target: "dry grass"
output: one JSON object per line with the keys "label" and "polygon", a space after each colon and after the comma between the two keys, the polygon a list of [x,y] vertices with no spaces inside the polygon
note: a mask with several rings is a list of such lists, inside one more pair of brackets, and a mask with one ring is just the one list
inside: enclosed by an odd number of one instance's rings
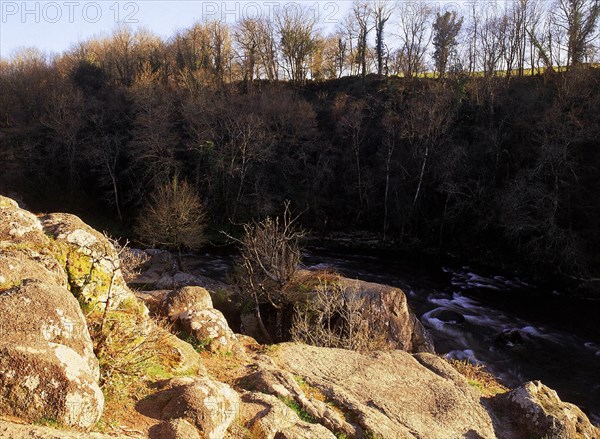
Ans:
{"label": "dry grass", "polygon": [[461,375],[467,378],[470,385],[477,388],[485,397],[490,397],[498,394],[507,392],[509,389],[499,382],[495,376],[485,370],[485,366],[481,365],[474,365],[465,360],[446,359]]}
{"label": "dry grass", "polygon": [[136,410],[137,403],[154,392],[153,385],[157,381],[174,377],[173,366],[176,362],[168,342],[170,335],[167,328],[162,326],[161,322],[153,321],[139,312],[138,303],[133,299],[123,303],[119,309],[109,311],[105,316],[102,309],[93,310],[86,317],[95,352],[100,364],[101,378],[100,382],[105,398],[105,407],[102,418],[95,430],[105,432],[122,431],[122,426],[132,426],[133,430],[147,431],[156,421],[145,416]]}
{"label": "dry grass", "polygon": [[296,302],[291,334],[292,340],[310,345],[331,348],[341,348],[359,351],[369,351],[390,349],[387,340],[387,328],[374,324],[365,298],[360,295],[358,284],[347,285],[343,283],[341,276],[328,272],[318,272],[313,275],[305,275],[297,287],[305,297],[300,301]]}

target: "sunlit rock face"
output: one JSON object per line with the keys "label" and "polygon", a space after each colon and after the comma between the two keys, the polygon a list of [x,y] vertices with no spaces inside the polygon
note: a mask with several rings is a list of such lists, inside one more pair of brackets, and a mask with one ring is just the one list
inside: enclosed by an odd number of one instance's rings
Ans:
{"label": "sunlit rock face", "polygon": [[106,237],[89,226],[76,216],[63,213],[53,213],[42,217],[41,222],[45,233],[50,237],[54,254],[66,271],[71,292],[83,303],[93,306],[98,302],[105,303],[110,294],[109,308],[115,309],[126,300],[137,302],[127,286],[123,277],[118,254],[114,246]]}
{"label": "sunlit rock face", "polygon": [[100,371],[84,316],[77,300],[69,290],[68,276],[52,250],[52,239],[45,235],[42,225],[36,216],[20,208],[11,200],[0,196],[0,314],[2,318],[0,325],[0,413],[33,422],[43,419],[52,419],[64,425],[85,428],[95,425],[102,413],[104,399],[98,383]]}
{"label": "sunlit rock face", "polygon": [[233,351],[237,344],[237,337],[230,328],[226,320],[221,312],[213,308],[212,300],[208,291],[201,287],[192,287],[188,286],[170,292],[165,298],[162,306],[163,312],[177,328],[191,335],[200,343],[211,352],[222,352]]}

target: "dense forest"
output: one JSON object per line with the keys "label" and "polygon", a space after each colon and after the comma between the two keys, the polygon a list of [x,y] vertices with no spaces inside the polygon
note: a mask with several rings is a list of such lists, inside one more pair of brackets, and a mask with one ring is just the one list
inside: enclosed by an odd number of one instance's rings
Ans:
{"label": "dense forest", "polygon": [[109,219],[116,230],[132,230],[147,199],[163,185],[176,177],[199,193],[211,231],[280,213],[288,199],[304,225],[318,235],[338,231],[368,231],[395,245],[437,249],[471,255],[491,251],[514,257],[545,270],[580,278],[597,276],[600,259],[600,117],[600,70],[594,67],[598,1],[562,0],[546,12],[532,0],[517,0],[501,10],[475,10],[465,18],[455,12],[433,11],[423,2],[401,11],[386,2],[356,3],[335,32],[324,36],[308,9],[286,9],[270,19],[244,19],[235,24],[201,22],[165,40],[144,31],[118,27],[112,35],[79,43],[60,55],[49,56],[28,49],[0,61],[0,192],[18,196],[35,210],[68,210],[90,218]]}

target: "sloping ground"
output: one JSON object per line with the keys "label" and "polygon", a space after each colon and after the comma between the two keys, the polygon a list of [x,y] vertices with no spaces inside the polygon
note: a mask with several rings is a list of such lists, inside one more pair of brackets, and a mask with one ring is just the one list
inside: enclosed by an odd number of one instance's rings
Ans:
{"label": "sloping ground", "polygon": [[386,352],[362,353],[337,349],[328,349],[292,344],[283,344],[271,355],[282,368],[300,377],[310,385],[316,387],[333,400],[346,412],[351,412],[365,430],[384,438],[431,438],[476,437],[495,438],[495,417],[487,411],[482,403],[480,394],[468,384],[467,380],[442,359],[430,354],[418,354],[414,356],[399,350]]}

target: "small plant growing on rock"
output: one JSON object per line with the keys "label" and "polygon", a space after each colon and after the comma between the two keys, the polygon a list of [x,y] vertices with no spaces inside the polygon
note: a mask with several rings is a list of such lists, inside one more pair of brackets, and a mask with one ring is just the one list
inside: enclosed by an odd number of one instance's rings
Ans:
{"label": "small plant growing on rock", "polygon": [[141,268],[150,258],[150,256],[141,250],[133,250],[128,246],[129,242],[128,241],[122,246],[118,241],[114,240],[113,244],[118,253],[121,266],[120,266],[124,280],[128,283],[137,277],[141,272]]}
{"label": "small plant growing on rock", "polygon": [[296,413],[301,420],[310,423],[317,423],[317,420],[312,416],[299,404],[291,397],[278,397],[282,402]]}
{"label": "small plant growing on rock", "polygon": [[483,396],[493,396],[508,391],[508,388],[499,382],[497,378],[487,371],[486,371],[484,366],[480,364],[475,365],[466,360],[462,360],[448,359],[447,361],[461,374],[466,377],[470,385],[477,388],[481,392]]}

